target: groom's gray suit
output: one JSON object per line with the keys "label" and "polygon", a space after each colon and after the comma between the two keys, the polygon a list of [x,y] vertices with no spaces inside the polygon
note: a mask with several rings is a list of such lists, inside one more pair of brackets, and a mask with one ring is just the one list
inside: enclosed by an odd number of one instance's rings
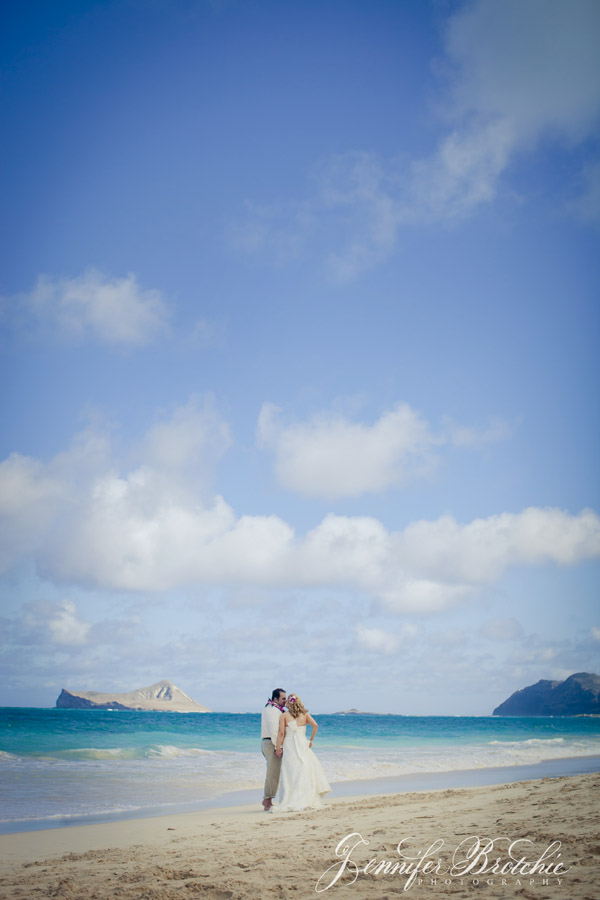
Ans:
{"label": "groom's gray suit", "polygon": [[275,797],[278,789],[281,765],[281,758],[276,756],[277,737],[281,712],[279,708],[269,703],[263,710],[261,716],[261,749],[267,763],[267,770],[264,788],[264,799]]}

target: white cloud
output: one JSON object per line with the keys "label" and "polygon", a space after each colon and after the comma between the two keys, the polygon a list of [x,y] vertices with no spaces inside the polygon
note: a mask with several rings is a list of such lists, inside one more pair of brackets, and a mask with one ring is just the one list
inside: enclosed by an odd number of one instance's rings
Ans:
{"label": "white cloud", "polygon": [[77,612],[76,604],[71,599],[64,599],[52,604],[41,602],[27,605],[22,621],[15,623],[16,632],[13,638],[26,644],[35,643],[49,639],[50,644],[60,647],[73,647],[82,646],[87,643],[92,624],[80,619]]}
{"label": "white cloud", "polygon": [[383,490],[391,485],[399,484],[431,468],[435,461],[432,449],[437,442],[423,418],[407,404],[399,404],[371,425],[351,421],[338,414],[320,414],[308,421],[285,426],[281,424],[277,407],[266,402],[261,409],[258,424],[258,436],[263,444],[275,451],[277,476],[281,484],[287,488],[308,495],[332,499],[347,496],[357,496],[366,492]]}
{"label": "white cloud", "polygon": [[[558,650],[556,646],[534,646],[528,645],[519,647],[512,652],[509,658],[509,663],[513,665],[524,666],[532,665],[547,664],[556,659],[558,654]],[[561,679],[568,676],[562,674],[559,676],[553,676]]]}
{"label": "white cloud", "polygon": [[130,273],[126,277],[110,279],[92,267],[79,277],[54,279],[46,275],[40,275],[32,291],[17,298],[19,307],[42,325],[57,330],[59,334],[76,339],[92,337],[102,342],[115,345],[141,345],[147,343],[160,333],[165,331],[168,313],[167,304],[158,290],[141,290],[134,275]]}
{"label": "white cloud", "polygon": [[178,408],[169,416],[153,425],[148,431],[138,451],[146,464],[162,470],[195,470],[206,477],[207,468],[216,464],[232,443],[231,431],[228,425],[219,415],[212,395],[201,397],[194,395],[185,405]]}
{"label": "white cloud", "polygon": [[248,204],[242,222],[230,230],[234,246],[249,255],[260,255],[278,265],[300,256],[315,242],[318,246],[331,248],[325,255],[324,264],[328,275],[334,282],[345,283],[352,280],[365,270],[384,260],[394,248],[398,227],[405,217],[398,203],[399,173],[372,153],[348,152],[328,158],[315,167],[311,179],[311,192],[307,199],[296,203],[273,203],[269,205]]}
{"label": "white cloud", "polygon": [[502,513],[461,525],[450,514],[433,521],[412,522],[406,529],[395,536],[395,552],[403,558],[410,559],[413,573],[437,580],[469,584],[488,583],[497,579],[509,565],[524,564],[541,564],[552,561],[564,565],[569,565],[580,559],[593,557],[600,552],[600,518],[591,510],[584,510],[575,517],[559,509],[530,507],[519,513]]}
{"label": "white cloud", "polygon": [[352,280],[363,271],[384,260],[395,246],[398,226],[402,217],[394,196],[393,172],[387,169],[374,154],[360,153],[349,153],[334,157],[320,168],[318,186],[322,211],[329,218],[333,215],[343,220],[343,244],[339,249],[331,252],[326,259],[326,264],[335,280],[344,283]]}
{"label": "white cloud", "polygon": [[379,628],[368,628],[360,623],[355,629],[356,638],[360,646],[375,653],[387,655],[393,655],[403,646],[409,644],[415,639],[417,632],[416,626],[405,623],[401,628],[390,631]]}
{"label": "white cloud", "polygon": [[[295,204],[254,205],[242,230],[246,240],[237,243],[250,253],[262,252],[280,262],[312,246],[321,256],[332,279],[346,283],[390,256],[395,249],[400,227],[456,221],[468,216],[506,190],[511,165],[536,150],[542,141],[559,146],[568,153],[577,149],[577,159],[569,179],[573,183],[580,167],[580,196],[566,204],[585,221],[598,221],[600,206],[600,178],[596,160],[600,109],[600,8],[595,0],[504,0],[498,3],[476,0],[460,5],[447,20],[443,35],[445,56],[441,67],[447,77],[444,93],[438,99],[442,132],[436,147],[428,155],[407,162],[399,157],[383,158],[371,152],[350,151],[332,156],[316,166],[307,198]],[[562,195],[563,182],[557,186],[557,195]]]}
{"label": "white cloud", "polygon": [[91,627],[91,623],[83,621],[78,618],[75,603],[69,600],[64,600],[59,606],[55,616],[49,620],[48,624],[51,641],[56,644],[69,646],[85,644],[87,640],[89,631]]}
{"label": "white cloud", "polygon": [[509,124],[502,122],[465,130],[455,130],[443,139],[436,154],[431,158],[415,162],[412,167],[409,191],[411,202],[407,219],[430,222],[461,217],[471,212],[478,206],[495,198],[499,176],[507,166],[514,141]]}
{"label": "white cloud", "polygon": [[65,495],[65,485],[61,478],[56,476],[51,467],[46,466],[40,461],[14,453],[0,463],[0,522],[8,523],[2,528],[0,546],[0,570],[4,570],[10,566],[13,560],[30,551],[43,539],[49,528]]}
{"label": "white cloud", "polygon": [[[434,612],[460,603],[480,588],[497,580],[512,565],[573,564],[600,555],[600,517],[589,509],[574,515],[559,509],[530,508],[518,513],[503,513],[461,525],[449,514],[434,521],[414,521],[401,531],[391,532],[375,517],[329,515],[301,537],[278,515],[240,515],[211,487],[216,462],[230,443],[229,431],[210,399],[194,399],[151,427],[135,449],[133,465],[126,467],[115,458],[107,436],[91,429],[76,439],[70,448],[46,463],[14,453],[0,464],[0,542],[5,549],[3,569],[32,556],[41,575],[48,578],[115,589],[156,592],[184,585],[226,585],[245,588],[350,589],[375,598],[390,612]],[[380,440],[379,428],[404,452],[406,433],[393,437],[399,422],[407,423],[408,443],[428,439],[428,430],[406,407],[380,419],[374,434]],[[68,608],[56,620],[55,634],[77,634]],[[365,452],[373,455],[372,435],[351,431],[352,440],[364,440]],[[347,439],[346,425],[340,430]]]}
{"label": "white cloud", "polygon": [[96,473],[110,466],[108,438],[97,430],[91,428],[78,435],[69,449],[60,453],[47,463],[15,453],[0,462],[0,570],[5,570],[16,559],[44,543],[52,531],[74,517],[80,492],[87,490]]}
{"label": "white cloud", "polygon": [[449,19],[445,35],[446,51],[455,73],[450,85],[452,131],[443,138],[435,155],[413,165],[412,200],[426,219],[451,218],[465,215],[481,204],[494,199],[501,177],[518,152],[531,152],[542,138],[557,140],[571,147],[592,137],[600,117],[600,12],[594,0],[575,0],[570,4],[557,0],[507,0],[496,4],[480,0],[465,5]]}
{"label": "white cloud", "polygon": [[407,404],[398,404],[370,424],[352,420],[338,413],[322,412],[305,421],[286,424],[282,423],[281,410],[272,403],[264,403],[259,415],[257,433],[260,443],[273,451],[277,478],[283,487],[307,496],[335,499],[381,491],[392,486],[401,486],[432,471],[438,461],[437,451],[442,445],[475,446],[504,439],[511,431],[503,420],[495,419],[485,427],[465,427],[447,419],[437,435],[421,415]]}
{"label": "white cloud", "polygon": [[593,626],[591,629],[591,635],[593,639],[600,641],[600,628]]}
{"label": "white cloud", "polygon": [[482,0],[463,5],[449,20],[445,36],[446,52],[458,71],[452,87],[456,115],[474,115],[512,123],[519,141],[535,140],[545,132],[551,132],[574,141],[583,140],[598,123],[600,91],[600,61],[597,53],[600,30],[600,14],[596,0],[572,0],[568,4],[558,0],[505,0],[500,4],[491,4]]}
{"label": "white cloud", "polygon": [[[589,509],[574,515],[558,509],[529,508],[519,513],[504,513],[462,525],[449,515],[434,521],[413,522],[402,531],[389,532],[379,520],[370,517],[329,515],[302,537],[278,516],[237,515],[221,496],[210,493],[200,475],[195,480],[188,478],[191,440],[199,426],[188,406],[172,415],[173,429],[185,451],[171,455],[155,451],[161,444],[151,428],[146,446],[152,448],[149,459],[122,473],[100,439],[85,438],[47,464],[15,455],[0,467],[0,496],[8,497],[0,518],[0,537],[9,549],[4,560],[5,568],[31,554],[41,574],[48,578],[115,589],[156,592],[186,585],[214,584],[247,587],[308,589],[315,588],[350,589],[374,597],[390,612],[432,613],[462,602],[480,588],[495,581],[512,565],[573,564],[600,555],[600,517]],[[69,633],[69,609],[57,618],[56,634]],[[86,449],[89,445],[98,449],[88,457]],[[188,432],[181,423],[193,419]]]}
{"label": "white cloud", "polygon": [[515,640],[523,636],[523,631],[521,626],[516,619],[510,617],[508,618],[497,618],[489,621],[480,627],[480,634],[492,640],[505,641]]}

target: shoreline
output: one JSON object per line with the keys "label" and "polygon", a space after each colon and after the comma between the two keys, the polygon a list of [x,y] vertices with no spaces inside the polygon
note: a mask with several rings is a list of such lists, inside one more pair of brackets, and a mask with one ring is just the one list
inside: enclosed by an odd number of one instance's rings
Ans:
{"label": "shoreline", "polygon": [[[318,880],[340,865],[339,844],[352,843],[358,873],[353,883],[346,876],[333,886],[331,897],[365,900],[406,892],[428,900],[451,897],[462,898],[483,887],[486,900],[516,896],[580,900],[598,895],[598,843],[596,829],[600,773],[550,777],[521,782],[357,798],[333,798],[324,809],[272,817],[253,806],[230,807],[142,819],[82,826],[0,835],[0,898],[33,896],[133,900],[171,900],[183,896],[240,900],[262,897],[284,900],[302,900],[314,895]],[[466,843],[478,839],[495,841],[493,858],[501,856],[513,870],[501,878],[478,876],[474,871],[462,879],[448,873],[454,857]],[[437,859],[448,877],[425,877],[406,888],[406,874],[373,873],[364,868],[370,859],[399,861],[399,841],[413,860],[421,853]],[[551,873],[527,874],[516,869],[510,855],[509,841],[519,842],[518,854],[533,862],[546,853],[556,862],[557,846],[566,870],[559,879]]]}
{"label": "shoreline", "polygon": [[[376,796],[399,795],[411,793],[482,787],[542,779],[600,773],[600,756],[554,758],[531,764],[407,774],[375,779],[332,782],[332,794],[327,796],[329,802],[348,799],[357,800]],[[113,825],[124,823],[136,823],[143,820],[201,813],[216,813],[222,810],[241,809],[260,809],[261,786],[256,788],[229,792],[213,797],[182,804],[89,815],[59,816],[43,819],[25,819],[0,821],[0,840],[3,836]]]}

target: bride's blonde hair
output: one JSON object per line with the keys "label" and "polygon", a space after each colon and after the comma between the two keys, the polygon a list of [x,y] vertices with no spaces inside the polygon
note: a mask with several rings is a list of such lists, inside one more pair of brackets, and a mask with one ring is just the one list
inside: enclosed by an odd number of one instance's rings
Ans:
{"label": "bride's blonde hair", "polygon": [[288,710],[294,718],[298,717],[302,714],[308,712],[302,703],[301,698],[297,694],[289,693],[287,700]]}

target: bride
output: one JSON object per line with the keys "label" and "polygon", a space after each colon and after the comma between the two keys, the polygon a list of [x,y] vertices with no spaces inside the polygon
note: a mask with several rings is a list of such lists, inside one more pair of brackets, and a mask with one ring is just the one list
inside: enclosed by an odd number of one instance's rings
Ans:
{"label": "bride", "polygon": [[[303,705],[299,696],[293,693],[288,696],[286,703],[288,711],[280,716],[276,753],[279,757],[283,748],[283,753],[277,802],[270,810],[274,814],[311,808],[319,808],[323,806],[322,796],[331,791],[321,765],[312,750],[312,745],[319,726]],[[307,723],[313,727],[309,741],[306,736]]]}

